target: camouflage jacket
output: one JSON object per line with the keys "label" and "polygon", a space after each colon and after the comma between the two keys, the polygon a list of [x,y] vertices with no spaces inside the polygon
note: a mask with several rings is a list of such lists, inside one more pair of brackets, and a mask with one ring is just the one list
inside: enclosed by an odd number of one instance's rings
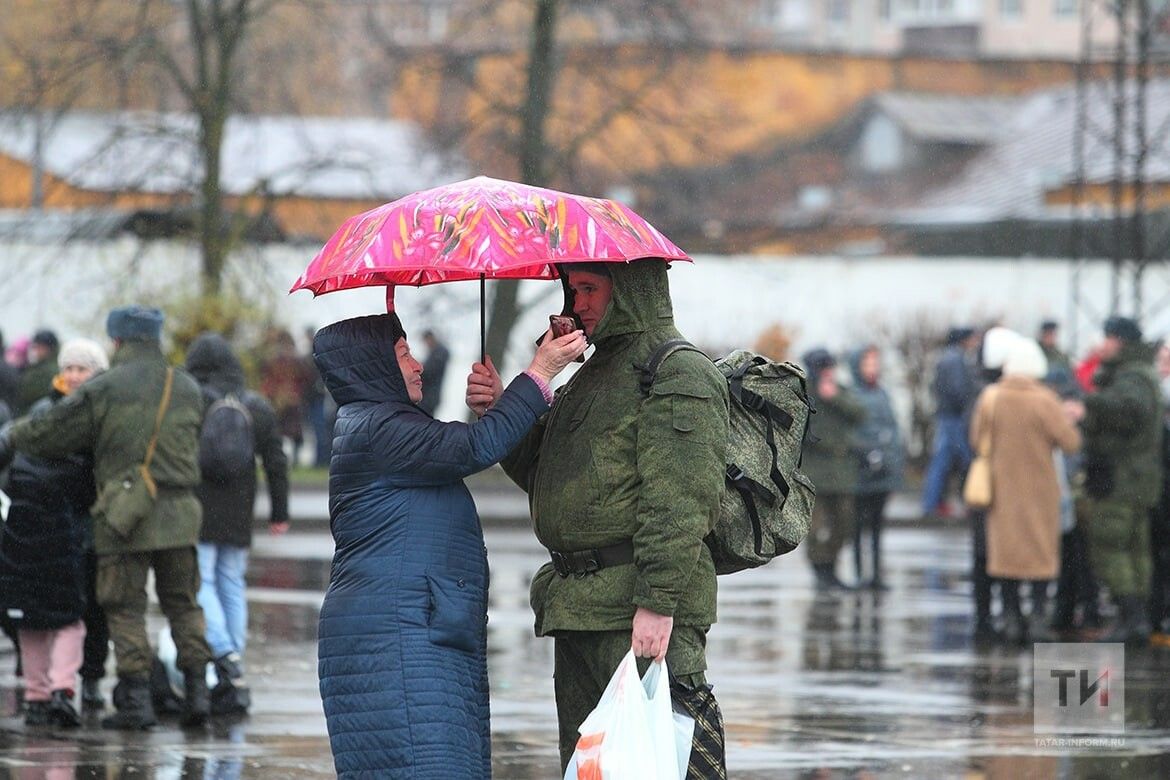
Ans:
{"label": "camouflage jacket", "polygon": [[1145,345],[1126,345],[1115,358],[1102,363],[1095,378],[1097,391],[1085,397],[1086,416],[1082,424],[1085,436],[1084,452],[1087,460],[1099,460],[1110,469],[1113,492],[1110,498],[1151,507],[1157,502],[1161,489],[1162,408],[1159,382],[1153,367],[1153,350]]}
{"label": "camouflage jacket", "polygon": [[813,483],[818,495],[852,494],[856,492],[859,463],[857,440],[858,429],[865,419],[865,408],[851,390],[842,386],[832,400],[818,397],[815,379],[809,383],[810,394],[815,404],[816,412],[810,419],[809,438],[804,448],[802,469]]}
{"label": "camouflage jacket", "polygon": [[657,345],[680,335],[674,326],[664,263],[658,259],[612,265],[614,288],[611,303],[592,336],[597,351],[558,393],[553,407],[503,463],[506,472],[528,493],[535,532],[543,546],[566,553],[633,540],[635,563],[610,567],[583,577],[560,577],[548,563],[538,571],[530,588],[538,636],[565,630],[618,630],[630,628],[636,606],[674,617],[676,625],[707,626],[715,621],[716,577],[710,553],[702,540],[713,525],[723,488],[729,400],[725,379],[705,356],[691,351],[678,352],[663,363],[648,397],[639,388],[640,369]]}
{"label": "camouflage jacket", "polygon": [[[58,458],[76,452],[93,452],[95,477],[99,492],[102,486],[143,461],[163,391],[167,362],[156,344],[128,340],[114,354],[111,369],[91,379],[44,414],[15,421],[9,435],[12,447],[41,457]],[[99,555],[173,548],[196,544],[202,512],[192,489],[201,481],[196,453],[204,403],[198,385],[186,372],[175,370],[171,399],[162,425],[150,470],[160,489],[153,516],[142,522],[126,541],[115,535],[102,517],[95,517],[95,546]]]}

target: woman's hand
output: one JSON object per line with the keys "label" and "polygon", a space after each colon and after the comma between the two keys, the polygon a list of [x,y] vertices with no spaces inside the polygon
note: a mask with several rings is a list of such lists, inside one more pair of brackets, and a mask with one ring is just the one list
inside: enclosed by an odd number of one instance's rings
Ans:
{"label": "woman's hand", "polygon": [[503,384],[489,355],[485,363],[475,363],[467,379],[466,404],[477,416],[482,416],[498,399],[503,391]]}
{"label": "woman's hand", "polygon": [[548,383],[570,363],[583,353],[587,347],[587,343],[584,331],[578,330],[558,338],[552,338],[551,328],[542,340],[532,361],[527,370],[536,375]]}

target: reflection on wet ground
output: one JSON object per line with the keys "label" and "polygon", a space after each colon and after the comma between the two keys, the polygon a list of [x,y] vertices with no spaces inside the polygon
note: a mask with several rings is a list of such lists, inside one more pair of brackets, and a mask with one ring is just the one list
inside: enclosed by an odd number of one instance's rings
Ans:
{"label": "reflection on wet ground", "polygon": [[[763,569],[720,578],[720,621],[709,636],[709,673],[727,722],[730,774],[736,779],[925,777],[1022,778],[1170,777],[1170,697],[1165,694],[1170,651],[1129,650],[1125,670],[1126,730],[1119,744],[1049,748],[1033,732],[1032,655],[1030,649],[974,651],[969,640],[968,550],[965,530],[896,528],[886,534],[889,592],[816,593],[800,552]],[[327,533],[258,538],[250,577],[252,617],[248,662],[255,704],[249,717],[186,733],[171,721],[146,734],[106,733],[96,726],[96,714],[75,734],[25,727],[17,712],[17,682],[11,649],[0,650],[0,778],[322,778],[334,776],[316,684],[315,632],[331,551]],[[552,701],[552,642],[534,638],[527,600],[528,578],[542,560],[540,549],[524,529],[493,529],[487,533],[493,572],[489,631],[495,777],[502,778],[557,778],[555,710]],[[152,630],[163,625],[153,613]]]}

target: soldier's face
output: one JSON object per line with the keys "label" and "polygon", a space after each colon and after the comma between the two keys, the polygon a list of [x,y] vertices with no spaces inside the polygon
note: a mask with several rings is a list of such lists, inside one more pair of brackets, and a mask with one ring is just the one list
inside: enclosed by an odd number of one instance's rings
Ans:
{"label": "soldier's face", "polygon": [[592,336],[595,328],[606,312],[612,297],[613,283],[609,277],[580,271],[569,271],[568,276],[568,284],[574,295],[574,312],[582,323],[586,336]]}
{"label": "soldier's face", "polygon": [[1102,359],[1109,360],[1116,356],[1121,350],[1123,343],[1121,339],[1115,336],[1106,336],[1101,345],[1100,352]]}

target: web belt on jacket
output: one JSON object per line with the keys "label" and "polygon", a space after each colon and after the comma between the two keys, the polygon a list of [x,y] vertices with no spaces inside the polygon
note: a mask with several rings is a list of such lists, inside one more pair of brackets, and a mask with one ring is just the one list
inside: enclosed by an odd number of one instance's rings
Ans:
{"label": "web belt on jacket", "polygon": [[613,566],[628,564],[634,562],[634,553],[632,540],[628,540],[604,547],[570,552],[549,551],[556,573],[563,578],[573,575],[579,577]]}

